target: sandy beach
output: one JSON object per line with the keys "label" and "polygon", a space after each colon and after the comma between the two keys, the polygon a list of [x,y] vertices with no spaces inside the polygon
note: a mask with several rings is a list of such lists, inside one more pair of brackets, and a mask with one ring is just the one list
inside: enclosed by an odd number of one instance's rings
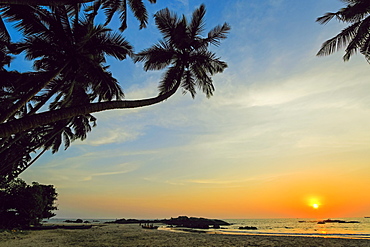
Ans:
{"label": "sandy beach", "polygon": [[117,246],[175,246],[179,247],[200,246],[278,246],[351,246],[370,246],[370,240],[348,239],[322,238],[308,237],[264,236],[230,235],[214,234],[196,233],[174,232],[159,230],[142,229],[139,225],[102,224],[94,226],[90,229],[77,230],[61,229],[12,232],[5,231],[0,233],[0,247],[33,247],[84,246],[108,246],[112,247]]}

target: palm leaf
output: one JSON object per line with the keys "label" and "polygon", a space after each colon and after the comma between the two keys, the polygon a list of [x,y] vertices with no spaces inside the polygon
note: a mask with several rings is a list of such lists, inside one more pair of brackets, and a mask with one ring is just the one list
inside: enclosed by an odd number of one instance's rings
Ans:
{"label": "palm leaf", "polygon": [[163,69],[169,65],[170,65],[174,57],[174,51],[169,45],[164,42],[159,42],[159,44],[157,44],[150,48],[146,49],[139,53],[134,56],[134,62],[145,61],[144,66],[145,71],[152,70],[159,70]]}
{"label": "palm leaf", "polygon": [[142,0],[128,0],[128,3],[133,13],[137,20],[139,20],[140,24],[140,29],[144,28],[147,26],[148,22],[148,14],[144,4]]}
{"label": "palm leaf", "polygon": [[169,67],[164,75],[161,80],[158,88],[160,92],[160,94],[164,94],[164,93],[168,92],[173,89],[177,82],[182,79],[181,77],[182,69],[177,66],[173,66]]}
{"label": "palm leaf", "polygon": [[359,23],[357,30],[356,29],[356,34],[349,43],[346,49],[346,53],[343,58],[347,62],[353,54],[359,49],[364,50],[368,50],[368,47],[363,47],[366,42],[369,38],[370,24],[370,17],[369,17]]}
{"label": "palm leaf", "polygon": [[41,33],[47,31],[44,24],[40,21],[48,22],[46,21],[51,17],[45,10],[40,7],[35,6],[19,5],[8,5],[10,6],[5,6],[1,8],[2,16],[4,16],[7,20],[12,22],[16,22],[15,27],[26,35],[29,34]]}
{"label": "palm leaf", "polygon": [[205,27],[204,18],[206,11],[205,6],[203,3],[199,8],[194,11],[192,17],[189,27],[190,34],[192,38],[194,38],[199,35],[203,32]]}
{"label": "palm leaf", "polygon": [[8,44],[10,41],[10,36],[8,30],[7,30],[3,20],[0,15],[0,41],[6,44]]}
{"label": "palm leaf", "polygon": [[189,70],[186,70],[184,73],[183,80],[181,86],[183,89],[184,90],[183,93],[189,92],[191,94],[192,98],[195,98],[196,93],[195,86],[195,81],[193,73]]}
{"label": "palm leaf", "polygon": [[339,16],[338,12],[334,13],[330,12],[327,13],[323,15],[325,16],[322,16],[316,19],[316,23],[317,22],[321,24],[325,24],[332,20],[334,17],[338,17]]}
{"label": "palm leaf", "polygon": [[213,96],[214,86],[213,86],[211,77],[207,74],[207,72],[204,67],[200,64],[199,63],[195,63],[191,66],[191,70],[194,75],[196,79],[196,83],[201,90],[205,93],[207,98]]}
{"label": "palm leaf", "polygon": [[111,20],[116,11],[118,11],[120,8],[122,4],[122,1],[120,0],[102,0],[102,9],[103,9],[106,16],[106,21],[104,25],[107,25]]}
{"label": "palm leaf", "polygon": [[166,8],[159,11],[154,15],[155,23],[157,27],[164,37],[164,39],[170,39],[174,33],[174,31],[180,21],[177,15],[169,10],[169,9]]}
{"label": "palm leaf", "polygon": [[339,12],[341,12],[340,16],[340,20],[345,21],[343,22],[348,22],[352,23],[357,22],[361,20],[366,17],[369,13],[370,8],[370,4],[369,1],[358,1],[355,3],[350,4],[345,8],[344,8]]}
{"label": "palm leaf", "polygon": [[357,22],[342,30],[339,34],[323,43],[323,44],[320,50],[318,51],[317,56],[324,56],[329,55],[337,51],[348,44],[355,36],[359,25],[361,24],[361,22]]}
{"label": "palm leaf", "polygon": [[201,67],[203,67],[207,74],[212,75],[223,72],[227,67],[226,63],[220,60],[220,58],[216,57],[216,54],[212,52],[202,50],[196,53],[193,53],[189,61],[196,66]]}
{"label": "palm leaf", "polygon": [[221,25],[219,25],[214,28],[208,33],[208,37],[204,40],[205,42],[210,43],[216,46],[220,45],[220,42],[221,40],[226,38],[228,36],[226,36],[229,32],[231,29],[230,25],[228,23],[224,23],[221,27]]}
{"label": "palm leaf", "polygon": [[90,40],[88,44],[96,50],[98,50],[109,56],[113,56],[115,58],[119,60],[124,60],[127,56],[132,56],[133,52],[133,47],[125,39],[121,34],[117,33],[115,33],[101,32],[101,33]]}

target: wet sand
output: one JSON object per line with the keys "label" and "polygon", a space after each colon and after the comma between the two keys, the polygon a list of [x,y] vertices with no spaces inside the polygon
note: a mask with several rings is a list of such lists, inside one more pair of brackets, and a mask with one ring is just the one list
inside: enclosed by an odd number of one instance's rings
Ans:
{"label": "wet sand", "polygon": [[101,224],[103,225],[96,225],[89,229],[74,230],[66,229],[40,230],[16,232],[0,232],[0,247],[41,247],[84,246],[108,246],[112,247],[125,246],[164,246],[188,247],[195,246],[197,247],[204,246],[220,247],[231,246],[324,246],[328,247],[333,246],[353,247],[370,246],[370,240],[305,237],[281,236],[228,235],[220,234],[211,234],[188,232],[174,232],[158,230],[143,229],[138,225]]}

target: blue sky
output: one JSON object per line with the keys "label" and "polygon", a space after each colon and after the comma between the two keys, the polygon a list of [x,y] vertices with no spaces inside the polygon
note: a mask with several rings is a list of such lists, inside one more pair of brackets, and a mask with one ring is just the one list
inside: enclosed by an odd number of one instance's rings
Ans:
{"label": "blue sky", "polygon": [[[226,21],[233,27],[229,36],[220,46],[212,49],[230,66],[225,72],[214,77],[215,95],[208,100],[200,91],[194,100],[188,95],[177,94],[163,103],[140,109],[108,111],[96,114],[98,125],[83,142],[76,141],[66,152],[62,150],[54,155],[46,155],[20,176],[28,182],[35,181],[56,186],[59,194],[57,217],[74,217],[117,218],[121,217],[150,218],[172,217],[186,215],[221,218],[312,217],[362,216],[370,213],[370,200],[363,200],[370,185],[367,178],[370,173],[369,162],[370,120],[369,101],[368,64],[361,55],[354,56],[349,62],[342,62],[343,51],[328,57],[315,57],[322,43],[340,31],[345,26],[334,21],[323,26],[315,22],[316,18],[329,11],[337,11],[343,4],[336,0],[317,0],[305,1],[283,0],[196,1],[176,0],[167,5],[165,0],[147,7],[151,14],[165,7],[189,17],[193,10],[203,2],[207,8],[207,30]],[[155,96],[161,72],[144,72],[140,63],[110,61],[112,72],[122,84],[127,100]],[[132,17],[125,35],[138,51],[149,46],[161,38],[151,18],[147,30],[138,30],[138,24]],[[315,215],[305,205],[310,198],[318,198],[324,209]]]}

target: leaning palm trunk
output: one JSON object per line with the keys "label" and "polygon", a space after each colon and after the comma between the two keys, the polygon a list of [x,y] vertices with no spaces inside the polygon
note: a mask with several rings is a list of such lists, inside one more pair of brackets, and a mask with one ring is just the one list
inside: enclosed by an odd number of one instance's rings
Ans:
{"label": "leaning palm trunk", "polygon": [[137,108],[152,105],[163,101],[172,96],[176,92],[180,85],[181,81],[179,79],[171,90],[165,93],[161,94],[156,97],[140,100],[133,100],[113,101],[93,103],[60,109],[52,111],[36,114],[4,123],[0,125],[0,137],[2,138],[30,129],[47,124],[61,120],[81,115],[85,115],[91,113],[114,109],[118,109]]}

